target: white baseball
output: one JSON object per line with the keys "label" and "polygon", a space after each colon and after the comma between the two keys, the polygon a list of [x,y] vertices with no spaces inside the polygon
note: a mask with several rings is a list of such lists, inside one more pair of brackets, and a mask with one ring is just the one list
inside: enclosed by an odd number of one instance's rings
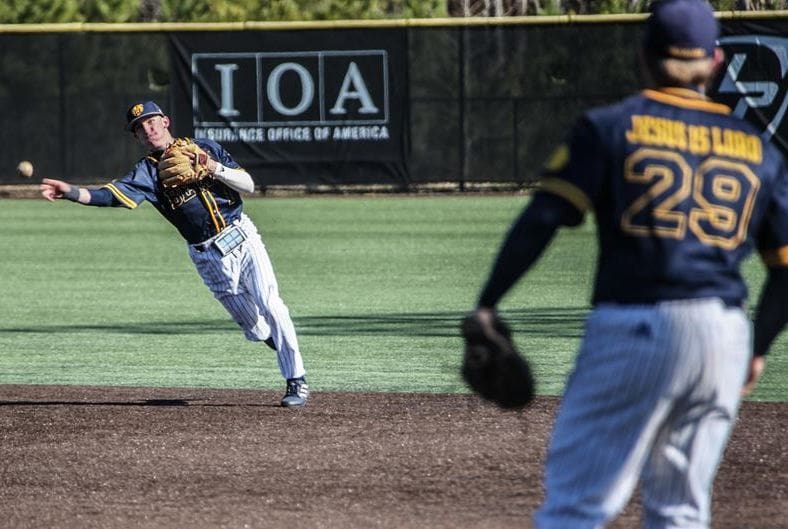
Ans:
{"label": "white baseball", "polygon": [[17,169],[18,174],[23,177],[28,178],[32,177],[34,170],[33,164],[30,161],[24,160],[19,162]]}

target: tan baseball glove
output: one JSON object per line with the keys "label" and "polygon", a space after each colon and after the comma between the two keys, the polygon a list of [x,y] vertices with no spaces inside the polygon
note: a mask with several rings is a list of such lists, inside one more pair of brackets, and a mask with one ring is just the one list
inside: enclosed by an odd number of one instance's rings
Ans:
{"label": "tan baseball glove", "polygon": [[158,176],[164,188],[173,188],[187,185],[201,181],[210,175],[208,167],[208,154],[190,139],[184,138],[177,138],[164,152],[158,164]]}

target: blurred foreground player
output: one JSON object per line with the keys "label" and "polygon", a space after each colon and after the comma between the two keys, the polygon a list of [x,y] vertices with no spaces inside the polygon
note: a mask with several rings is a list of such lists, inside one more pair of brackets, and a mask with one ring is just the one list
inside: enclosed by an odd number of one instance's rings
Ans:
{"label": "blurred foreground player", "polygon": [[[757,130],[705,96],[705,88],[724,59],[717,45],[718,26],[711,8],[700,0],[663,0],[652,4],[640,55],[651,87],[614,105],[587,111],[544,167],[540,190],[510,229],[473,314],[480,322],[492,320],[499,300],[540,256],[560,226],[577,226],[589,210],[597,217],[599,252],[591,311],[554,427],[545,469],[546,499],[534,516],[535,529],[591,529],[603,527],[626,505],[640,479],[646,529],[708,529],[712,485],[739,408],[741,395],[752,389],[764,369],[764,356],[788,318],[788,185],[784,158],[774,147],[762,141]],[[768,270],[753,330],[744,310],[747,294],[739,266],[756,245]]]}

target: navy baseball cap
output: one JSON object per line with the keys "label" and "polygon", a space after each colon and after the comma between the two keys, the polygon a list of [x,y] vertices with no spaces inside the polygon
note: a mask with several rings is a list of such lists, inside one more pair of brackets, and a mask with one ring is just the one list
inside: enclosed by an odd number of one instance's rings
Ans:
{"label": "navy baseball cap", "polygon": [[644,47],[649,51],[661,57],[683,60],[693,60],[713,57],[720,28],[711,7],[705,0],[657,0],[650,5],[651,14],[647,20]]}
{"label": "navy baseball cap", "polygon": [[164,116],[165,115],[161,108],[153,101],[147,101],[139,103],[133,105],[128,109],[126,117],[127,121],[126,130],[132,131],[136,123],[145,118],[156,115]]}

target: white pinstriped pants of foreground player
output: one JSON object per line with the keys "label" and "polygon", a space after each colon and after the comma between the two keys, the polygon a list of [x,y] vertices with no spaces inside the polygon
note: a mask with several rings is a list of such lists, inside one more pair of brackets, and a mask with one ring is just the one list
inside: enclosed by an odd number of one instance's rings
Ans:
{"label": "white pinstriped pants of foreground player", "polygon": [[243,213],[238,224],[246,235],[246,240],[224,257],[214,246],[200,252],[193,245],[189,245],[189,253],[203,281],[243,330],[247,339],[251,341],[264,341],[271,337],[276,350],[279,369],[285,380],[304,376],[305,372],[294,326],[287,307],[280,297],[277,282],[271,262],[255,224]]}
{"label": "white pinstriped pants of foreground player", "polygon": [[710,498],[713,481],[736,416],[751,354],[751,326],[742,309],[728,307],[716,299],[665,302],[652,306],[600,305],[590,314],[574,370],[569,379],[554,429],[545,467],[546,499],[535,515],[536,529],[599,529],[625,507],[640,476],[645,529],[708,529],[710,521]]}

